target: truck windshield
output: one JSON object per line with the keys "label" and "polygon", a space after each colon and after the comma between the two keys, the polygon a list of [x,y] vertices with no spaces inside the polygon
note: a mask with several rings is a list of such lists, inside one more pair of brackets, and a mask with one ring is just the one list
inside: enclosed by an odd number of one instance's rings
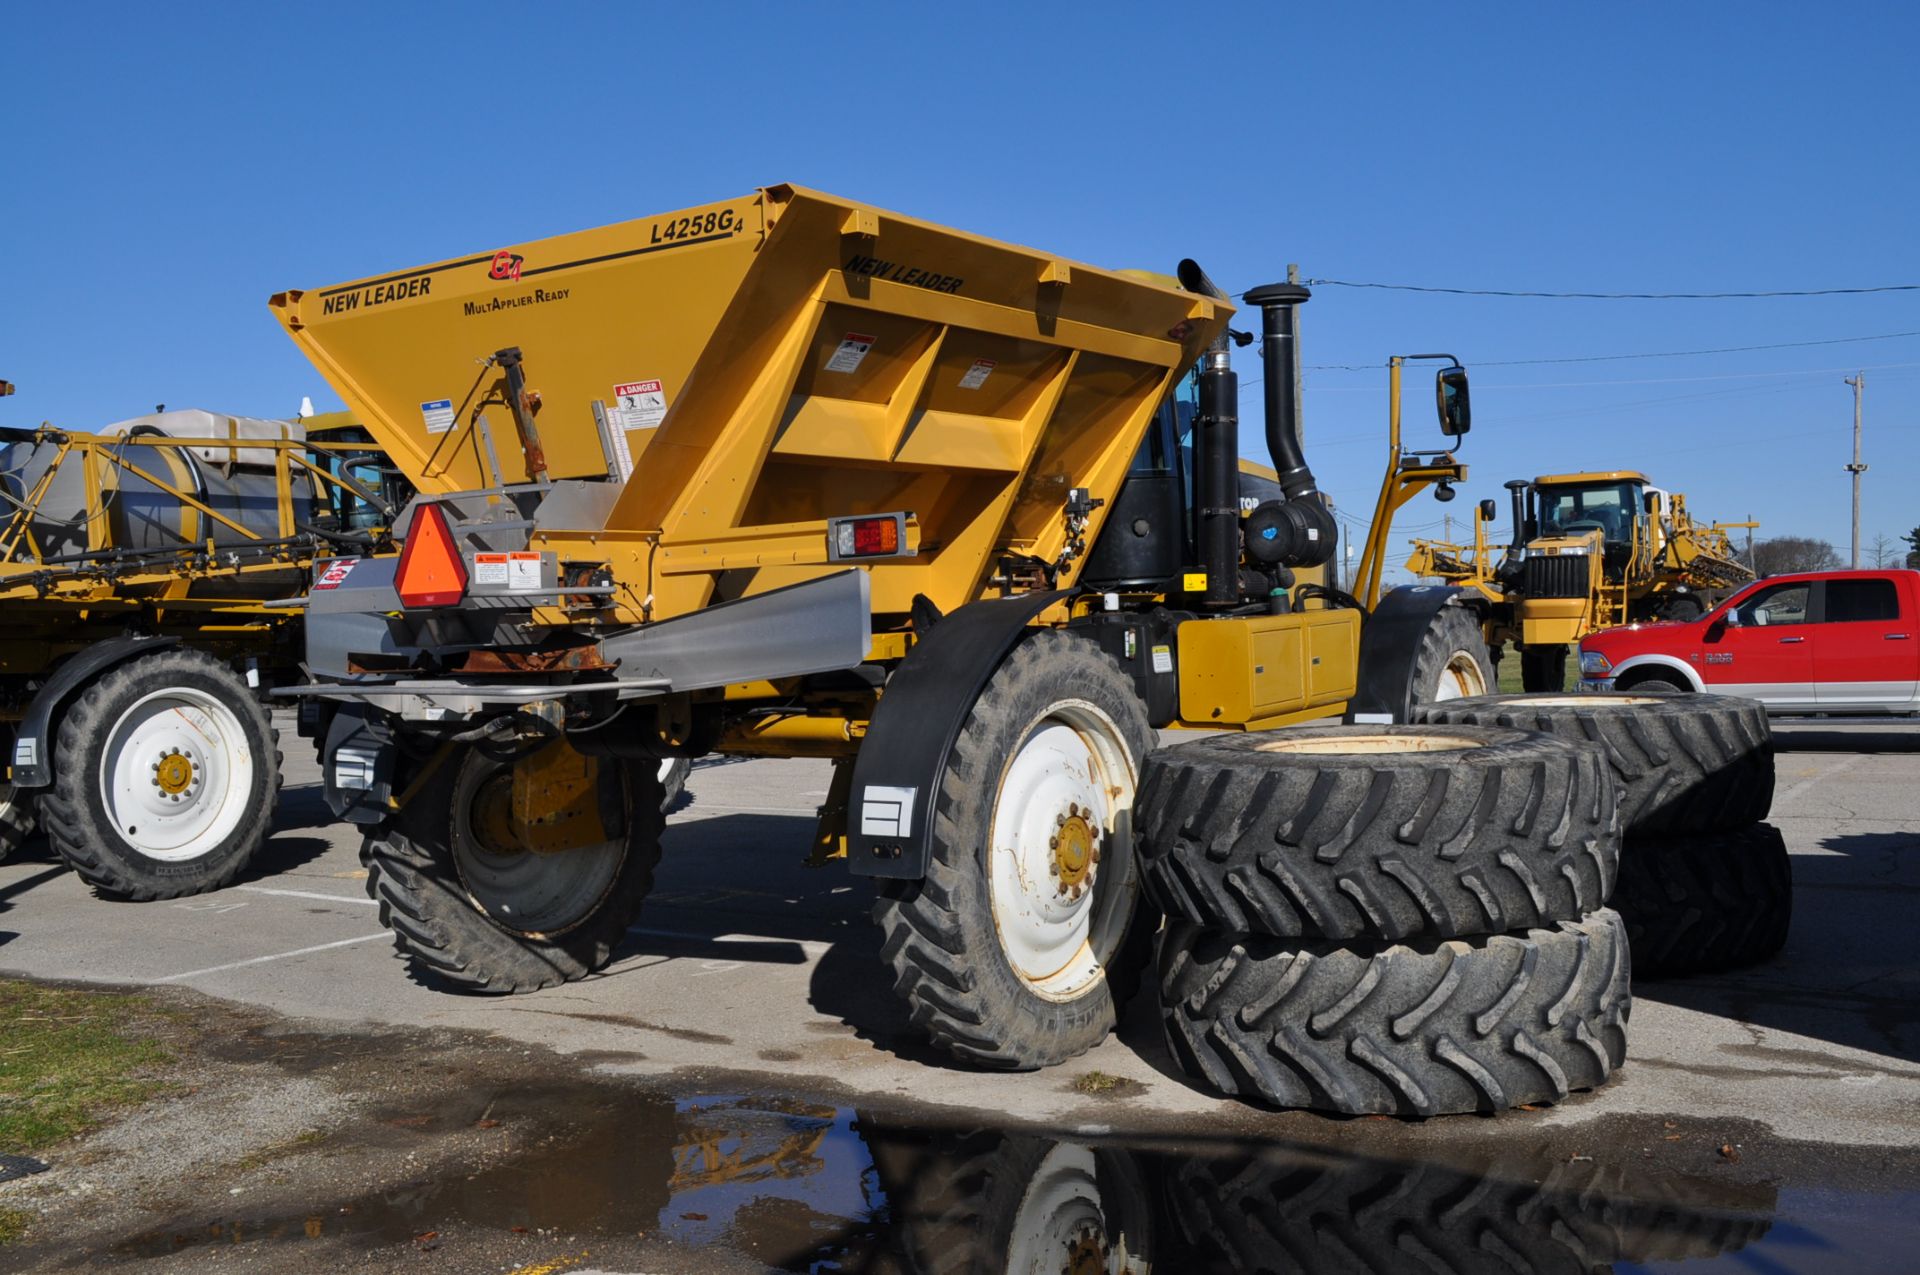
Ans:
{"label": "truck windshield", "polygon": [[1599,529],[1607,542],[1625,543],[1631,540],[1634,519],[1641,513],[1641,484],[1629,481],[1611,481],[1588,484],[1539,488],[1541,536],[1576,536]]}

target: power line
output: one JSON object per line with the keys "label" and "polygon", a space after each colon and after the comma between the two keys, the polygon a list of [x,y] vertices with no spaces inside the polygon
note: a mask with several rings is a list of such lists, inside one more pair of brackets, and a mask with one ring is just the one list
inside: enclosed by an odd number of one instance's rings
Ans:
{"label": "power line", "polygon": [[[1920,330],[1852,337],[1725,347],[1606,355],[1504,360],[1473,360],[1471,366],[1477,367],[1570,364],[1662,358],[1685,357],[1812,347],[1916,337],[1920,337]],[[1305,370],[1377,371],[1385,367],[1383,363],[1357,365],[1311,365]]]}
{"label": "power line", "polygon": [[1519,298],[1619,300],[1688,300],[1786,298],[1920,291],[1920,284],[1880,285],[1873,286],[1761,291],[1637,293],[1563,292],[1466,288],[1354,281],[1317,278],[1303,281],[1310,286],[1332,286],[1362,289],[1389,290],[1436,294]]}

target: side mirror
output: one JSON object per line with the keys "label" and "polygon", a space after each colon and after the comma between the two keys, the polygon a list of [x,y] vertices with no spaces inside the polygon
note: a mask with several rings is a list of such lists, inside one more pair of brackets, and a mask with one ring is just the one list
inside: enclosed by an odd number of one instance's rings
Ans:
{"label": "side mirror", "polygon": [[1457,365],[1440,370],[1436,377],[1437,407],[1441,432],[1451,437],[1459,437],[1469,432],[1471,423],[1467,369]]}
{"label": "side mirror", "polygon": [[1478,510],[1481,521],[1492,522],[1497,514],[1497,502],[1490,498],[1479,501]]}

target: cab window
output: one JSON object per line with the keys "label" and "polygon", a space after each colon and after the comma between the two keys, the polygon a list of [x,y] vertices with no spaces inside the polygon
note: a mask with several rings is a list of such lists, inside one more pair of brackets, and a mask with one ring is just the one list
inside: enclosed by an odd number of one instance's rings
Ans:
{"label": "cab window", "polygon": [[1734,611],[1741,626],[1767,627],[1804,623],[1808,620],[1811,586],[1806,582],[1785,583],[1760,590],[1741,603]]}
{"label": "cab window", "polygon": [[1824,619],[1829,622],[1898,621],[1900,610],[1896,588],[1892,580],[1881,578],[1832,580],[1827,581]]}
{"label": "cab window", "polygon": [[1626,542],[1632,538],[1634,520],[1641,511],[1640,484],[1627,481],[1576,487],[1549,487],[1540,489],[1540,508],[1541,534],[1547,537],[1580,535],[1598,529],[1607,542]]}

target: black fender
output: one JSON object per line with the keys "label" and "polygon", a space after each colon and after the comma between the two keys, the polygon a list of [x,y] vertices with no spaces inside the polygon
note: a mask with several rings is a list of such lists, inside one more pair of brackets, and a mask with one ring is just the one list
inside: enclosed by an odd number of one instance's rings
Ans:
{"label": "black fender", "polygon": [[59,665],[29,703],[15,733],[11,782],[16,788],[35,789],[48,787],[53,784],[52,750],[57,716],[83,684],[110,668],[145,654],[182,645],[178,636],[137,636],[98,641]]}
{"label": "black fender", "polygon": [[324,799],[335,816],[356,824],[376,824],[393,815],[393,789],[400,752],[384,716],[361,704],[343,701],[331,717],[322,754]]}
{"label": "black fender", "polygon": [[855,761],[848,812],[849,867],[856,875],[913,880],[924,877],[929,856],[936,788],[964,721],[994,672],[1026,633],[1033,618],[1075,593],[1069,589],[975,602],[956,609],[931,626],[888,680]]}
{"label": "black fender", "polygon": [[1480,620],[1479,595],[1475,590],[1453,586],[1403,586],[1384,595],[1363,623],[1358,659],[1356,692],[1349,706],[1348,721],[1407,723],[1410,719],[1413,700],[1413,658],[1434,616],[1447,606],[1464,606]]}

